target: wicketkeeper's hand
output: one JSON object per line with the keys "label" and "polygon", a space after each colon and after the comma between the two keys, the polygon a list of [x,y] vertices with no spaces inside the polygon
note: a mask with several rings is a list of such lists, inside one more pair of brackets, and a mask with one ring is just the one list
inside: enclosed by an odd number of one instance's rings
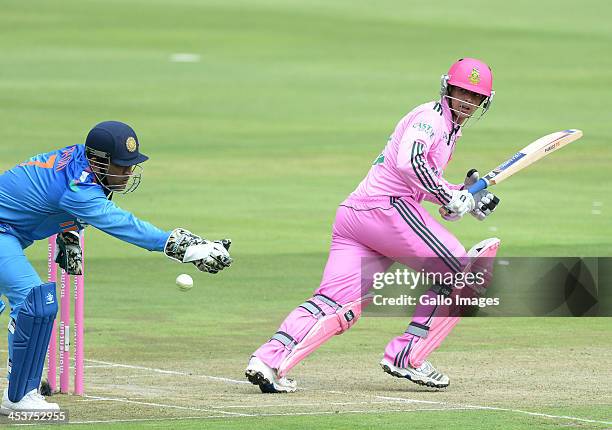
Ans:
{"label": "wicketkeeper's hand", "polygon": [[55,262],[70,275],[82,275],[83,269],[82,251],[80,245],[79,234],[75,231],[70,231],[57,234],[56,241]]}
{"label": "wicketkeeper's hand", "polygon": [[222,270],[231,265],[232,260],[228,252],[231,245],[231,240],[227,239],[211,242],[191,233],[187,230],[180,228],[173,230],[164,248],[164,252],[169,258],[180,262],[187,263],[191,262],[201,271],[211,273],[217,273]]}
{"label": "wicketkeeper's hand", "polygon": [[[470,212],[470,214],[482,222],[487,216],[491,215],[498,205],[501,200],[487,189],[484,189],[474,194],[475,206]],[[479,173],[476,169],[472,169],[467,172],[465,181],[464,182],[464,188],[466,189],[477,182],[480,178]]]}

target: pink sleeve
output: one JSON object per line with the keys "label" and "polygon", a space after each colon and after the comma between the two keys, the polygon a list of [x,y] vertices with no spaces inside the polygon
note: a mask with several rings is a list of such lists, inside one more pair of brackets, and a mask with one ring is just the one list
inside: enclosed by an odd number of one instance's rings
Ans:
{"label": "pink sleeve", "polygon": [[409,186],[416,189],[425,194],[425,199],[443,205],[448,203],[451,199],[449,183],[436,175],[427,160],[426,155],[434,142],[434,121],[423,112],[411,120],[407,126],[399,146],[396,166]]}
{"label": "pink sleeve", "polygon": [[[463,189],[464,185],[462,184],[454,184],[450,183],[447,181],[442,177],[441,176],[438,180],[445,186],[450,190],[458,190]],[[441,202],[432,194],[425,194],[424,199],[433,203],[439,204]]]}

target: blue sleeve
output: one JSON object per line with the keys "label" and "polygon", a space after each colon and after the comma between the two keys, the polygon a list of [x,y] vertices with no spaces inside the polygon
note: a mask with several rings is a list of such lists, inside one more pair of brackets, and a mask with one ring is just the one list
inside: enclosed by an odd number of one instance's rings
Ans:
{"label": "blue sleeve", "polygon": [[61,208],[84,222],[93,226],[100,230],[121,240],[152,251],[162,251],[170,233],[162,230],[149,223],[139,219],[129,212],[121,209],[115,204],[108,200],[100,188],[95,186],[85,184],[67,190],[58,202]]}

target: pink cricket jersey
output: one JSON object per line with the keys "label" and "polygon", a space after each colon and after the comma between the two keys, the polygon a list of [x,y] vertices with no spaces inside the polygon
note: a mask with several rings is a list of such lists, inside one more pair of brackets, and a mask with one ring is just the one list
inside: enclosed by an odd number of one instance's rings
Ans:
{"label": "pink cricket jersey", "polygon": [[456,140],[461,136],[461,129],[452,123],[452,115],[446,100],[442,102],[428,102],[417,107],[400,120],[382,153],[377,157],[367,175],[347,200],[382,196],[409,197],[417,202],[427,200],[442,205],[450,201],[450,190],[461,188],[462,184],[455,185],[447,182],[442,175],[454,152]]}

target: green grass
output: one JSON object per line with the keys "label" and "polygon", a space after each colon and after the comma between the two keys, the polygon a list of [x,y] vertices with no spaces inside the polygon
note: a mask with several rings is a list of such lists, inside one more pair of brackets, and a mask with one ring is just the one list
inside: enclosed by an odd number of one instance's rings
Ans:
{"label": "green grass", "polygon": [[[123,207],[167,230],[180,225],[207,237],[232,237],[235,266],[218,276],[195,275],[195,289],[183,295],[173,285],[176,274],[195,271],[87,229],[87,358],[240,379],[248,355],[271,334],[284,316],[319,284],[336,207],[364,176],[400,118],[415,106],[437,97],[439,77],[460,56],[475,56],[492,65],[497,96],[490,114],[467,129],[444,176],[457,183],[470,167],[485,172],[537,137],[564,128],[583,128],[585,137],[496,188],[502,200],[499,210],[483,224],[470,218],[447,226],[467,247],[493,234],[503,239],[500,253],[506,256],[612,256],[609,179],[612,156],[607,129],[611,111],[606,83],[612,80],[611,32],[608,20],[612,7],[604,1],[492,1],[413,3],[402,1],[240,1],[152,0],[30,1],[4,0],[0,18],[0,171],[37,153],[82,141],[90,127],[101,120],[122,119],[135,127],[147,156],[144,181],[137,193],[116,201]],[[252,387],[208,384],[180,392],[195,382],[188,378],[127,381],[131,376],[116,369],[88,369],[87,393],[206,408],[219,404],[277,402],[282,413],[290,402],[341,402],[344,397],[325,393],[325,389],[347,391],[347,397],[365,401],[387,394],[460,404],[464,402],[609,421],[610,388],[610,319],[471,319],[464,322],[433,357],[436,364],[452,373],[454,383],[446,394],[419,391],[381,375],[375,364],[388,339],[405,329],[404,319],[365,318],[352,332],[329,343],[295,371],[306,389],[299,397],[261,400]],[[496,411],[350,413],[347,405],[338,414],[122,423],[111,428],[261,428],[377,428],[547,428],[569,425],[581,428],[600,425]],[[71,409],[71,420],[165,418],[169,413],[139,405],[59,399]],[[45,274],[46,243],[37,243],[26,252],[40,273]],[[168,58],[179,51],[200,54],[199,63],[171,63]],[[199,415],[175,409],[172,418]],[[6,350],[6,338],[0,335],[0,349]],[[341,375],[333,374],[339,362],[343,364]]]}
{"label": "green grass", "polygon": [[[557,423],[546,417],[533,417],[518,418],[509,412],[500,411],[492,412],[470,411],[470,415],[463,415],[464,411],[447,412],[442,417],[439,412],[435,412],[370,414],[366,416],[354,413],[335,413],[317,418],[315,423],[312,416],[294,417],[290,418],[271,416],[255,418],[242,418],[226,421],[219,419],[200,420],[196,418],[190,419],[147,422],[121,422],[97,426],[97,428],[118,429],[163,429],[170,428],[178,430],[186,430],[206,428],[225,429],[248,429],[268,427],[276,427],[298,429],[326,428],[331,429],[370,429],[374,428],[397,429],[413,428],[434,430],[443,428],[462,429],[489,429],[504,430],[509,428],[530,430],[534,428],[545,429],[560,428]],[[92,425],[83,425],[75,424],[68,427],[72,430],[91,429]],[[582,424],[572,424],[571,428],[586,429],[591,428],[588,423]],[[51,429],[55,427],[41,427]]]}

